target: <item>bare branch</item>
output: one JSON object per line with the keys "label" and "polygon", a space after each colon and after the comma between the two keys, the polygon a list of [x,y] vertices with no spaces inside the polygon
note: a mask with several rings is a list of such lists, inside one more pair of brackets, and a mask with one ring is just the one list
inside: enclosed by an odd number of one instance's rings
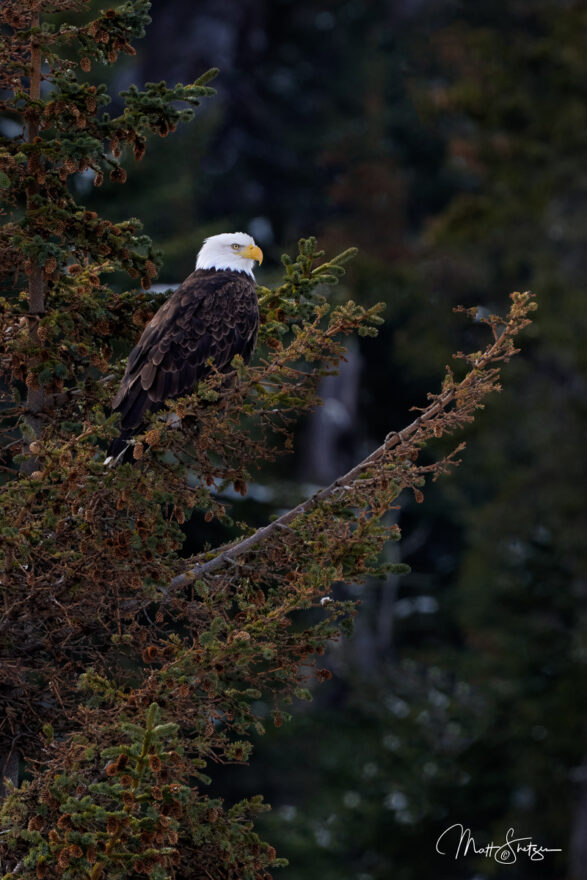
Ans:
{"label": "bare branch", "polygon": [[[507,320],[494,317],[484,320],[491,327],[493,340],[483,351],[471,356],[458,355],[468,361],[472,367],[458,384],[454,382],[451,369],[447,368],[443,393],[434,396],[418,417],[401,431],[388,434],[384,442],[369,455],[350,470],[300,504],[246,538],[228,545],[210,558],[210,554],[203,555],[203,561],[197,561],[189,571],[174,578],[171,583],[172,588],[183,587],[197,578],[215,573],[227,565],[234,565],[236,560],[270,539],[278,531],[340,492],[350,495],[360,481],[364,486],[364,474],[376,465],[391,464],[407,457],[407,443],[411,453],[432,438],[451,432],[471,421],[473,412],[479,407],[486,394],[498,389],[499,369],[493,365],[508,360],[516,352],[512,339],[530,322],[526,315],[534,308],[531,293],[515,293]],[[407,478],[401,488],[412,483]],[[447,459],[452,460],[453,452]]]}

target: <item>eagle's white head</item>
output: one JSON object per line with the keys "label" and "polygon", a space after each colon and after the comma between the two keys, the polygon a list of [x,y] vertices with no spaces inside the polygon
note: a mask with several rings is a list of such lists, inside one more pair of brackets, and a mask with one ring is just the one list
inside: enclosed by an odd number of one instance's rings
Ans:
{"label": "eagle's white head", "polygon": [[263,258],[263,253],[250,235],[241,232],[225,233],[212,236],[205,240],[197,256],[196,269],[206,269],[227,270],[245,272],[253,277],[254,262],[258,261],[261,265]]}

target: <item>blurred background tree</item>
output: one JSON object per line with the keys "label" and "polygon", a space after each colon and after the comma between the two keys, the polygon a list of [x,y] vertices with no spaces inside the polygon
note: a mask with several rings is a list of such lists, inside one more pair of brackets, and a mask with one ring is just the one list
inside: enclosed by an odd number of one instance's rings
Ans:
{"label": "blurred background tree", "polygon": [[[285,731],[258,741],[259,759],[249,771],[231,771],[226,792],[249,789],[262,766],[265,776],[257,784],[277,809],[265,820],[281,854],[292,859],[286,880],[350,877],[366,880],[436,876],[571,877],[587,877],[587,746],[583,706],[586,692],[585,461],[583,446],[587,420],[584,214],[587,200],[587,12],[581,0],[521,0],[456,4],[449,0],[242,0],[168,0],[152,8],[153,26],[112,87],[115,92],[142,80],[192,81],[206,67],[220,66],[219,99],[206,109],[199,127],[187,128],[130,172],[123,204],[108,184],[85,199],[114,220],[136,213],[163,252],[162,283],[185,278],[202,235],[233,228],[249,229],[269,255],[267,278],[277,271],[277,255],[301,234],[315,233],[330,252],[357,243],[361,254],[348,277],[355,297],[364,304],[387,300],[386,326],[376,342],[351,351],[341,380],[324,385],[325,407],[305,423],[291,471],[268,472],[254,493],[260,522],[286,490],[295,497],[301,480],[326,482],[328,470],[382,436],[428,388],[452,349],[475,341],[475,327],[458,336],[450,308],[458,302],[500,310],[510,289],[532,288],[541,308],[503,395],[484,414],[455,481],[436,483],[416,517],[408,502],[402,513],[403,553],[413,575],[370,589],[353,641],[330,652],[336,684]],[[483,842],[502,839],[508,827],[564,852],[500,867],[489,859],[444,860],[433,851],[437,835],[452,822],[466,822]]]}

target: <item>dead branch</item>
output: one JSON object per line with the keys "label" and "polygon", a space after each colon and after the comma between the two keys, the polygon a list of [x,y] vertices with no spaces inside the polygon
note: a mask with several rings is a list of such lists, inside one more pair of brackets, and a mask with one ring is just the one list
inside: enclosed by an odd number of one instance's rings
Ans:
{"label": "dead branch", "polygon": [[306,514],[321,503],[342,492],[350,496],[359,481],[363,487],[365,473],[376,465],[391,464],[406,457],[402,449],[409,442],[410,453],[432,438],[451,432],[472,420],[473,411],[481,406],[481,401],[490,391],[499,390],[499,369],[494,364],[507,361],[516,351],[512,340],[529,322],[527,315],[534,307],[530,293],[513,293],[513,302],[506,320],[494,317],[482,320],[491,327],[493,340],[483,351],[470,356],[456,355],[469,363],[470,369],[460,382],[454,383],[451,369],[447,368],[443,392],[438,395],[430,395],[431,401],[411,423],[402,430],[388,434],[383,443],[348,472],[289,511],[244,539],[225,546],[209,559],[210,554],[203,554],[203,561],[196,561],[192,568],[174,578],[171,583],[172,589],[185,586],[197,578],[212,574],[231,564],[254,548],[269,541],[275,533],[302,515]]}

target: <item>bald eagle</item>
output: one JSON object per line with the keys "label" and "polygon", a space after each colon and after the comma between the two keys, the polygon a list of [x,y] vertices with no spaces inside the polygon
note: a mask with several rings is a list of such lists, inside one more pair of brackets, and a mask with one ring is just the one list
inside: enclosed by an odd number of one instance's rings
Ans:
{"label": "bald eagle", "polygon": [[259,315],[253,269],[255,261],[262,262],[262,251],[248,234],[237,232],[211,236],[205,240],[198,254],[195,269],[161,307],[147,325],[128,359],[127,367],[118,391],[112,402],[112,410],[120,413],[121,434],[111,443],[105,463],[111,464],[122,458],[131,459],[127,452],[132,436],[143,429],[145,413],[157,411],[169,400],[189,394],[200,380],[209,375],[212,369],[228,373],[233,357],[238,354],[248,363],[254,349],[258,333]]}

